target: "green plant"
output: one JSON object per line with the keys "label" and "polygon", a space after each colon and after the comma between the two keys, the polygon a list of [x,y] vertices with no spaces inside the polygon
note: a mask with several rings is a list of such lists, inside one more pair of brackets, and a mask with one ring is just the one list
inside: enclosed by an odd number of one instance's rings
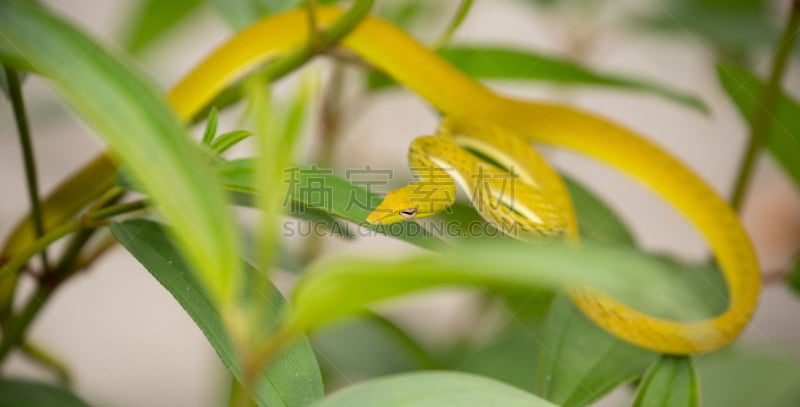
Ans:
{"label": "green plant", "polygon": [[[707,294],[727,291],[714,263],[694,264],[642,252],[622,220],[584,185],[566,178],[585,245],[581,250],[555,242],[529,246],[500,237],[461,235],[448,241],[412,222],[382,227],[364,223],[380,198],[367,187],[329,172],[331,150],[341,137],[343,65],[358,66],[369,98],[396,85],[390,78],[338,46],[373,10],[372,0],[357,0],[330,26],[319,22],[316,8],[331,1],[208,1],[234,29],[241,29],[265,16],[298,7],[306,8],[309,28],[304,43],[251,70],[240,81],[223,80],[211,103],[162,93],[127,62],[131,56],[109,52],[58,15],[22,0],[0,0],[0,60],[4,65],[3,86],[15,114],[32,211],[10,232],[0,255],[0,364],[15,349],[50,367],[68,382],[68,369],[30,340],[27,329],[53,293],[119,242],[168,290],[198,325],[234,378],[230,404],[271,406],[462,405],[578,406],[591,404],[621,385],[635,383],[637,392],[633,405],[697,406],[702,392],[704,405],[730,405],[730,392],[752,393],[760,382],[747,379],[757,372],[765,378],[780,377],[786,370],[773,356],[746,349],[731,348],[700,358],[661,355],[620,341],[591,323],[561,292],[569,287],[586,286],[611,292],[651,314],[673,318],[708,317],[725,308],[724,298]],[[751,125],[750,142],[731,205],[739,207],[757,154],[764,146],[800,186],[798,104],[779,89],[800,23],[800,3],[794,0],[765,86],[743,68],[718,63],[719,81]],[[575,86],[599,86],[654,95],[702,114],[712,109],[697,97],[640,79],[594,71],[572,61],[507,46],[448,45],[473,3],[464,0],[433,46],[440,56],[474,79],[507,79]],[[484,310],[507,309],[516,319],[485,347],[464,343],[444,350],[430,350],[393,321],[366,309],[376,302],[448,284],[480,288]],[[31,133],[21,89],[27,75],[42,76],[107,144],[112,158],[102,155],[68,178],[49,195],[40,200]],[[432,252],[397,260],[350,258],[317,261],[319,236],[309,236],[301,258],[289,259],[281,249],[280,224],[286,214],[338,238],[353,238],[365,231],[397,238]],[[332,77],[321,98],[322,151],[312,165],[294,164],[291,158],[320,88],[313,77],[301,82],[287,101],[273,96],[271,86],[319,55],[333,60]],[[370,380],[348,391],[326,396],[325,386],[334,387],[336,371],[316,356],[311,345],[316,336],[316,347],[329,347],[344,358],[371,358],[372,366],[355,368],[361,375],[376,376],[383,358],[357,354],[356,346],[373,340],[401,359],[402,370],[438,369],[446,372],[416,372]],[[204,2],[182,0],[169,2],[147,1],[129,27],[128,44],[130,52],[142,50]],[[0,381],[0,402],[28,405],[86,405],[63,388],[5,378]],[[411,0],[376,10],[405,27],[424,16],[425,2]],[[272,285],[272,272],[280,266],[302,275],[290,306]],[[246,240],[230,208],[253,207],[260,211],[254,242]],[[242,129],[218,135],[218,112],[243,101]],[[459,204],[442,218],[454,225],[482,224],[482,231],[491,231],[470,206]],[[254,158],[225,159],[225,150],[252,136],[256,145]],[[771,401],[775,406],[796,404],[800,396],[789,382]],[[18,308],[20,279],[32,275],[37,287]],[[187,124],[206,122],[202,139],[198,143],[187,136]],[[320,183],[331,193],[322,201],[307,191]],[[64,240],[64,250],[49,249],[53,242]],[[523,62],[538,60],[531,68],[521,69]],[[108,228],[112,240],[97,233]],[[726,42],[719,53],[732,53]]]}

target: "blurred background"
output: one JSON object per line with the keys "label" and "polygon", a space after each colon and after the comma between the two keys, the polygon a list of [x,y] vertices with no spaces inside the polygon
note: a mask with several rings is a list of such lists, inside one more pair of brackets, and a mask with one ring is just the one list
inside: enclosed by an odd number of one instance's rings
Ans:
{"label": "blurred background", "polygon": [[[477,0],[469,16],[456,34],[452,43],[506,45],[573,60],[598,71],[640,79],[699,97],[710,109],[706,114],[650,94],[603,87],[568,87],[533,81],[496,81],[489,84],[509,94],[560,101],[600,114],[644,134],[685,162],[723,196],[730,196],[747,139],[748,128],[719,83],[714,63],[723,60],[744,64],[762,76],[768,71],[774,42],[789,1],[657,0]],[[35,322],[30,336],[62,358],[72,370],[77,393],[96,406],[215,406],[225,401],[230,379],[204,336],[173,298],[124,250],[114,249],[93,267],[64,287]],[[782,383],[772,383],[781,391],[800,382],[800,327],[797,322],[800,300],[781,280],[800,251],[800,191],[766,153],[759,161],[743,211],[744,223],[754,241],[767,279],[760,308],[742,340],[768,352]],[[438,120],[434,112],[412,93],[393,89],[365,99],[361,77],[350,67],[338,117],[340,140],[328,158],[337,173],[365,167],[394,169],[406,178],[406,151],[411,139],[434,130]],[[624,176],[594,161],[563,151],[544,149],[550,161],[604,199],[626,221],[641,247],[691,260],[703,260],[709,251],[700,235],[665,203]],[[97,140],[58,100],[44,82],[32,77],[24,83],[43,191],[47,191],[101,150]],[[457,290],[441,290],[392,304],[382,310],[429,348],[446,347],[466,337],[490,344],[499,324],[475,316],[476,296]],[[315,345],[322,363],[327,366],[330,387],[354,383],[370,375],[417,368],[393,348],[378,328],[356,321],[349,321],[321,331]],[[218,11],[202,3],[163,37],[138,49],[133,60],[166,90],[232,32]],[[149,2],[138,0],[52,0],[43,2],[113,49],[130,49],[130,24]],[[0,235],[4,236],[28,209],[19,148],[8,100],[0,97]],[[377,0],[377,12],[402,23],[425,43],[434,40],[459,4],[449,0],[413,1]],[[395,256],[417,250],[399,241],[378,237],[346,241],[332,238],[321,241],[322,256],[372,252]],[[46,379],[47,373],[17,354],[3,369],[5,374]],[[320,113],[310,125],[300,161],[310,162],[319,155]],[[800,62],[795,51],[783,84],[792,97],[800,99]],[[222,115],[221,130],[235,129],[240,111],[234,109]],[[318,60],[308,69],[328,79],[332,63]],[[365,346],[354,353],[346,344],[357,332]],[[623,389],[602,403],[616,406],[626,396]],[[235,155],[250,155],[247,143],[236,147]],[[285,272],[279,284],[289,288],[293,276]],[[294,76],[279,86],[278,93],[296,80]]]}

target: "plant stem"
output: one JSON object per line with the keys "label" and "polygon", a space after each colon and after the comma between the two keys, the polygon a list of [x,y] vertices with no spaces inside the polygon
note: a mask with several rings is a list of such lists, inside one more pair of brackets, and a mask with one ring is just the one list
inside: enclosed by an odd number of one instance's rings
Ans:
{"label": "plant stem", "polygon": [[[59,260],[51,272],[57,275],[66,277],[74,271],[82,268],[81,265],[80,254],[83,249],[97,230],[96,228],[84,228],[75,233],[71,238]],[[96,214],[103,208],[116,204],[124,196],[125,191],[119,187],[115,186],[102,196],[89,208],[88,212]],[[136,204],[142,204],[138,200]],[[118,208],[127,209],[122,206]]]}
{"label": "plant stem", "polygon": [[[71,233],[81,231],[73,242],[80,248],[91,235],[90,229],[99,226],[101,221],[110,217],[144,208],[147,204],[145,199],[132,202],[100,208],[86,212],[83,216],[59,226],[35,241],[27,248],[0,268],[0,279],[6,278],[8,274],[15,273],[32,257],[43,250],[50,244]],[[76,260],[67,255],[60,265],[64,268],[55,273],[45,273],[40,280],[37,290],[30,298],[21,313],[10,318],[3,327],[3,336],[0,345],[0,361],[22,340],[28,327],[41,308],[45,304],[57,287],[70,276],[69,272]],[[68,255],[71,250],[77,250],[68,247]]]}
{"label": "plant stem", "polygon": [[307,62],[317,54],[334,45],[349,34],[369,13],[374,3],[374,0],[357,0],[353,6],[333,24],[318,36],[319,40],[315,42],[309,41],[308,44],[288,53],[283,57],[266,67],[262,74],[266,76],[271,82],[276,80],[295,70]]}
{"label": "plant stem", "polygon": [[105,254],[108,250],[116,245],[117,241],[111,234],[104,236],[102,240],[81,257],[78,260],[74,266],[72,267],[74,271],[82,270],[89,267],[92,264],[100,257]]}
{"label": "plant stem", "polygon": [[320,146],[317,152],[317,161],[321,167],[329,167],[333,165],[334,153],[341,131],[341,118],[344,114],[342,106],[342,96],[345,83],[345,73],[343,64],[340,62],[336,62],[333,67],[328,89],[324,96],[320,121],[322,126],[322,134],[320,140]]}
{"label": "plant stem", "polygon": [[[349,34],[369,13],[375,0],[357,0],[349,10],[319,35],[319,41],[315,44],[311,40],[305,45],[289,53],[264,69],[259,75],[268,78],[270,82],[276,80],[297,69],[319,53],[334,45]],[[244,372],[244,384],[246,388],[252,388],[262,368],[268,364],[289,343],[295,338],[296,332],[285,327],[274,335],[263,345],[257,346],[256,351],[246,353],[241,362]],[[309,2],[309,7],[313,7],[313,3]]]}
{"label": "plant stem", "polygon": [[318,25],[316,17],[316,12],[317,0],[306,0],[306,7],[309,26],[309,47],[316,49],[318,46],[319,34],[318,29]]}
{"label": "plant stem", "polygon": [[[343,62],[335,61],[327,89],[323,97],[320,118],[321,133],[320,138],[320,145],[317,149],[314,161],[322,168],[333,168],[334,154],[340,134],[341,123],[340,119],[343,115],[341,99],[345,79]],[[323,238],[315,233],[311,233],[304,241],[302,252],[299,257],[303,265],[307,265],[318,256],[322,248]]]}
{"label": "plant stem", "polygon": [[125,190],[117,186],[113,186],[100,196],[91,206],[89,210],[92,211],[102,208],[115,203],[123,197],[125,193]]}
{"label": "plant stem", "polygon": [[229,87],[221,92],[195,115],[188,123],[193,124],[198,123],[207,117],[212,106],[221,110],[241,100],[245,93],[244,84],[248,82],[250,77],[262,75],[266,83],[273,83],[305,64],[316,55],[325,53],[334,47],[339,41],[353,30],[369,13],[375,0],[359,0],[340,19],[321,33],[316,34],[316,41],[309,40],[306,44],[286,53],[276,61],[268,65],[264,69],[251,74],[239,81],[237,85]]}
{"label": "plant stem", "polygon": [[67,235],[83,228],[93,228],[102,224],[102,220],[116,215],[141,209],[146,206],[146,201],[141,200],[103,208],[95,211],[89,212],[78,218],[53,229],[32,243],[18,254],[0,267],[0,280],[7,278],[7,275],[16,272],[27,263],[29,259],[39,253],[54,242]]}
{"label": "plant stem", "polygon": [[0,343],[0,361],[3,361],[10,350],[18,343],[22,340],[25,332],[35,316],[50,296],[55,290],[57,284],[44,284],[40,285],[28,301],[21,313],[9,321],[4,328],[2,341]]}
{"label": "plant stem", "polygon": [[0,268],[0,280],[8,278],[10,274],[15,273],[27,263],[30,258],[43,251],[52,243],[69,234],[78,230],[82,227],[87,227],[81,219],[77,219],[66,223],[50,231],[32,243],[25,249],[20,251],[16,256],[12,258]]}
{"label": "plant stem", "polygon": [[121,204],[110,206],[95,210],[86,214],[86,218],[91,221],[99,221],[118,215],[143,209],[147,207],[148,203],[147,199],[142,199]]}
{"label": "plant stem", "polygon": [[[44,226],[39,195],[38,180],[30,130],[21,87],[19,75],[17,71],[7,66],[3,66],[7,80],[10,97],[22,149],[27,186],[35,235],[38,238],[44,234]],[[49,268],[46,249],[40,253],[41,256],[42,266],[45,270]]]}
{"label": "plant stem", "polygon": [[78,262],[81,251],[85,245],[96,231],[96,228],[84,228],[72,235],[63,254],[53,270],[52,273],[59,276],[69,274],[71,270],[73,270]]}
{"label": "plant stem", "polygon": [[235,377],[231,377],[231,385],[228,402],[228,407],[249,407],[257,405],[250,397],[249,393],[239,382]]}
{"label": "plant stem", "polygon": [[738,175],[732,199],[732,206],[736,209],[740,209],[752,174],[757,155],[762,147],[771,127],[771,114],[775,107],[780,93],[781,80],[786,68],[788,58],[793,48],[800,26],[800,0],[794,0],[791,5],[791,9],[788,21],[775,50],[770,76],[758,99],[757,107],[753,114],[750,131],[750,137],[745,156]]}
{"label": "plant stem", "polygon": [[462,23],[468,14],[473,4],[473,0],[462,0],[457,10],[449,24],[437,40],[433,44],[433,49],[440,49],[447,45],[456,31]]}
{"label": "plant stem", "polygon": [[63,363],[46,350],[36,344],[27,341],[21,345],[21,349],[27,357],[51,370],[58,378],[61,384],[68,388],[71,383],[71,376],[69,371]]}
{"label": "plant stem", "polygon": [[[71,218],[114,187],[117,170],[116,166],[108,155],[104,153],[97,156],[63,181],[43,200],[42,205],[45,226],[46,230],[55,227]],[[3,257],[10,258],[22,248],[29,245],[34,239],[32,214],[28,214],[20,221],[10,233],[1,252]]]}

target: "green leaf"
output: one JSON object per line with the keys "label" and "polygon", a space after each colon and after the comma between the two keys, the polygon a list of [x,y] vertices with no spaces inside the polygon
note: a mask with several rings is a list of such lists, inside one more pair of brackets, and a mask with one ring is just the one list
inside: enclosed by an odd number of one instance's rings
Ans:
{"label": "green leaf", "polygon": [[285,200],[291,184],[284,181],[284,171],[290,165],[298,139],[307,116],[309,103],[313,89],[308,81],[301,85],[294,95],[287,109],[280,109],[275,105],[265,79],[259,76],[255,76],[248,79],[245,85],[248,96],[248,106],[255,129],[255,135],[257,158],[253,161],[255,172],[253,178],[256,193],[253,200],[261,214],[258,228],[257,263],[262,270],[269,270],[274,262],[273,251],[278,244],[278,226],[280,217],[287,207]]}
{"label": "green leaf", "polygon": [[[356,232],[352,231],[348,224],[343,223],[328,213],[317,209],[304,207],[298,203],[292,204],[288,214],[300,220],[305,220],[317,225],[332,235],[340,237],[349,240],[353,240],[357,238]],[[284,224],[283,231],[285,237],[291,237],[297,235],[301,236],[305,233],[298,224],[297,228]]]}
{"label": "green leaf", "polygon": [[[436,250],[443,248],[443,244],[424,229],[417,223],[407,222],[386,226],[376,226],[367,224],[366,219],[371,210],[381,201],[381,197],[360,186],[353,185],[348,181],[333,175],[330,170],[298,165],[286,170],[284,180],[290,187],[288,194],[284,199],[284,205],[288,206],[292,201],[307,209],[318,210],[359,225],[358,235],[362,236],[378,233],[392,236],[421,247]],[[254,186],[255,162],[251,159],[239,159],[221,163],[216,167],[225,187],[231,191],[252,196],[258,191]]]}
{"label": "green leaf", "polygon": [[603,289],[629,303],[644,304],[663,313],[682,315],[688,311],[682,307],[683,284],[660,262],[630,248],[601,247],[587,244],[578,249],[564,243],[544,242],[534,245],[511,241],[484,241],[463,244],[443,254],[427,254],[414,256],[400,260],[344,259],[331,260],[310,268],[299,282],[294,294],[294,322],[302,329],[313,328],[340,317],[360,311],[371,303],[426,289],[449,285],[461,285],[501,290],[511,290],[587,286]]}
{"label": "green leaf", "polygon": [[[288,215],[297,219],[312,222],[314,228],[321,228],[327,231],[332,235],[350,240],[355,239],[359,236],[347,224],[343,224],[338,218],[333,216],[327,211],[314,207],[308,207],[306,202],[301,199],[288,202]],[[251,179],[253,170],[251,165],[243,166],[247,168],[239,168],[238,164],[229,165],[227,161],[220,161],[217,167],[225,180],[231,182],[225,185],[230,194],[232,203],[240,206],[255,207],[255,192],[251,191],[252,185]],[[283,229],[285,237],[302,236],[307,235],[307,230],[302,225],[285,223]],[[130,191],[142,192],[125,175],[123,167],[116,178],[116,185]],[[435,248],[433,241],[428,244],[423,241],[420,247]],[[230,136],[237,137],[244,135],[245,131],[233,131],[240,134]],[[29,220],[25,225],[27,229],[31,227]],[[244,256],[249,259],[253,256]],[[225,137],[224,133],[219,138]],[[111,172],[115,169],[110,167]],[[381,233],[379,230],[374,233]],[[216,146],[222,148],[222,145]]]}
{"label": "green leaf", "polygon": [[[541,81],[565,85],[602,86],[624,90],[644,92],[661,97],[705,113],[709,112],[707,106],[695,96],[642,80],[631,79],[626,76],[595,72],[566,59],[560,59],[526,50],[476,45],[463,45],[444,49],[438,52],[441,56],[467,75],[477,79],[519,81]],[[393,84],[389,78],[381,75],[370,75],[368,84],[373,89],[379,89]]]}
{"label": "green leaf", "polygon": [[443,11],[441,7],[431,7],[430,0],[405,0],[401,2],[380,2],[377,11],[380,17],[394,24],[407,30],[415,26],[422,26],[422,24],[427,22],[438,23]]}
{"label": "green leaf", "polygon": [[302,0],[210,0],[210,3],[230,27],[237,31],[242,29],[253,23],[262,17],[279,11],[279,8],[283,8],[293,5],[300,4]]}
{"label": "green leaf", "polygon": [[668,267],[672,269],[674,274],[681,276],[685,291],[688,295],[683,300],[688,308],[692,310],[692,318],[697,320],[709,318],[722,314],[728,308],[728,290],[726,281],[718,266],[714,262],[700,263],[690,263],[667,257],[659,256],[660,260]]}
{"label": "green leaf", "polygon": [[334,394],[313,405],[313,407],[363,407],[384,406],[429,407],[451,406],[468,407],[500,406],[507,407],[555,407],[551,403],[516,388],[484,377],[462,373],[448,372],[415,372],[385,377],[360,384]]}
{"label": "green leaf", "polygon": [[483,375],[531,392],[534,391],[535,370],[532,368],[536,363],[538,353],[535,339],[525,335],[522,330],[499,338],[477,349],[467,349],[450,365],[461,371]]}
{"label": "green leaf", "polygon": [[502,240],[511,240],[512,238],[503,234],[497,227],[483,219],[471,203],[458,200],[444,211],[436,215],[436,219],[439,221],[438,225],[445,225],[450,229],[453,236],[449,236],[456,244],[460,241],[481,240],[497,239]]}
{"label": "green leaf", "polygon": [[[491,342],[482,345],[480,349],[467,348],[455,354],[450,365],[457,369],[485,375],[533,392],[539,385],[541,375],[552,375],[551,368],[536,372],[537,361],[542,357],[553,357],[538,346],[545,339],[555,343],[553,328],[545,332],[542,313],[547,311],[551,293],[547,291],[523,291],[513,296],[507,294],[503,296],[515,317]],[[727,291],[724,279],[716,266],[712,264],[691,264],[655,255],[653,259],[672,269],[672,273],[681,277],[684,290],[692,295],[683,300],[696,319],[711,317],[719,314],[727,308]],[[569,320],[572,325],[568,334],[600,343],[611,339],[582,317],[579,321]],[[626,356],[626,351],[617,349],[611,355],[612,360]],[[596,380],[598,375],[604,375],[603,370],[584,376],[587,381]],[[566,319],[578,310],[571,309],[567,313],[554,311],[561,314],[560,318]],[[640,375],[647,364],[633,368]],[[583,355],[594,352],[577,349],[578,354]],[[576,370],[581,367],[569,366],[568,371]],[[564,343],[572,349],[579,346]],[[648,353],[649,361],[654,358]],[[600,339],[595,339],[593,335],[598,335]],[[589,382],[584,386],[594,386]],[[562,319],[562,328],[566,328]],[[539,352],[546,352],[540,357]],[[558,317],[551,315],[550,319]]]}
{"label": "green leaf", "polygon": [[[306,0],[210,0],[210,3],[227,23],[232,29],[239,30],[253,23],[263,17],[272,14],[280,12],[303,5]],[[341,0],[317,0],[317,3],[323,5],[338,3]]]}
{"label": "green leaf", "polygon": [[218,126],[218,112],[216,107],[212,106],[209,111],[206,125],[203,136],[201,140],[202,144],[206,145],[210,145],[215,138]]}
{"label": "green leaf", "polygon": [[172,0],[168,1],[152,0],[145,0],[136,7],[136,14],[128,21],[123,43],[125,48],[135,53],[142,50],[171,29],[202,4],[204,0]]}
{"label": "green leaf", "polygon": [[226,302],[234,289],[239,273],[235,272],[240,265],[238,238],[221,189],[212,173],[207,169],[187,134],[158,91],[142,74],[131,70],[135,65],[108,53],[102,47],[67,23],[27,1],[11,0],[0,2],[0,49],[8,50],[29,61],[85,120],[94,127],[135,181],[150,195],[156,209],[169,223],[171,233],[207,288],[214,301]]}
{"label": "green leaf", "polygon": [[318,353],[325,384],[328,389],[340,388],[353,382],[426,367],[417,360],[415,356],[384,324],[380,324],[376,319],[366,316],[362,318],[349,318],[339,323],[324,327],[315,333],[312,339],[313,347]]}
{"label": "green leaf", "polygon": [[700,381],[701,406],[708,407],[750,406],[771,407],[800,406],[800,355],[796,354],[796,349],[790,350],[770,346],[764,349],[735,347],[697,358],[696,367]]}
{"label": "green leaf", "polygon": [[[0,41],[0,62],[5,65],[16,69],[20,72],[37,73],[37,68],[28,60],[9,44],[3,41]],[[3,89],[7,92],[7,84],[3,84]]]}
{"label": "green leaf", "polygon": [[539,358],[540,344],[543,337],[545,319],[557,293],[551,290],[538,290],[522,289],[514,291],[500,293],[503,311],[509,314],[507,321],[499,331],[486,343],[481,343],[476,347],[474,343],[469,343],[452,353],[448,359],[448,366],[453,369],[478,374],[502,381],[529,392],[536,393],[536,368]]}
{"label": "green leaf", "polygon": [[636,23],[640,26],[665,33],[687,35],[693,43],[699,38],[709,42],[715,49],[735,58],[747,57],[745,53],[759,46],[770,45],[778,39],[778,31],[772,21],[767,0],[662,0],[659,7],[653,8],[654,14],[634,17]]}
{"label": "green leaf", "polygon": [[86,407],[89,405],[83,401],[66,389],[39,382],[17,379],[6,378],[0,380],[0,406],[7,407],[49,407],[53,406],[66,407]]}
{"label": "green leaf", "polygon": [[[774,111],[770,115],[772,120],[764,145],[792,179],[797,187],[800,188],[800,134],[800,104],[791,98],[783,91],[779,97]],[[754,113],[763,88],[763,83],[753,74],[744,69],[732,65],[718,64],[717,69],[718,78],[728,95],[735,103],[741,115],[749,122],[753,119]]]}
{"label": "green leaf", "polygon": [[[111,231],[117,239],[174,297],[198,325],[223,362],[237,379],[242,380],[242,368],[238,365],[241,355],[237,354],[218,311],[204,293],[204,289],[195,277],[181,255],[171,243],[170,239],[156,223],[144,220],[131,220],[111,225]],[[256,387],[254,398],[260,406],[278,406],[295,407],[305,406],[324,395],[318,364],[308,341],[304,337],[285,351],[264,370]],[[269,320],[275,322],[285,311],[286,303],[273,287],[269,294],[273,308],[266,313]]]}
{"label": "green leaf", "polygon": [[642,376],[647,368],[656,361],[658,354],[633,346],[613,337],[589,321],[564,295],[554,301],[546,321],[544,334],[539,353],[540,357],[537,374],[537,394],[557,404],[564,406],[585,406],[600,398],[622,384],[630,382]]}
{"label": "green leaf", "polygon": [[571,178],[566,176],[562,176],[570,193],[578,221],[580,235],[582,240],[605,244],[615,244],[631,246],[635,244],[634,238],[625,224],[614,211],[593,193]]}
{"label": "green leaf", "polygon": [[664,355],[648,372],[638,389],[634,407],[697,407],[699,402],[699,393],[697,376],[691,357],[677,357]]}

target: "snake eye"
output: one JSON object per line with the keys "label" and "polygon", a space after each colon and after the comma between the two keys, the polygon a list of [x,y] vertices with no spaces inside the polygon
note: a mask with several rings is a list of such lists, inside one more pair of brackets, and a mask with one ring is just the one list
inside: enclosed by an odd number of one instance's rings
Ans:
{"label": "snake eye", "polygon": [[404,219],[408,220],[413,218],[417,213],[417,209],[415,208],[411,208],[409,209],[405,209],[400,211],[399,213]]}

